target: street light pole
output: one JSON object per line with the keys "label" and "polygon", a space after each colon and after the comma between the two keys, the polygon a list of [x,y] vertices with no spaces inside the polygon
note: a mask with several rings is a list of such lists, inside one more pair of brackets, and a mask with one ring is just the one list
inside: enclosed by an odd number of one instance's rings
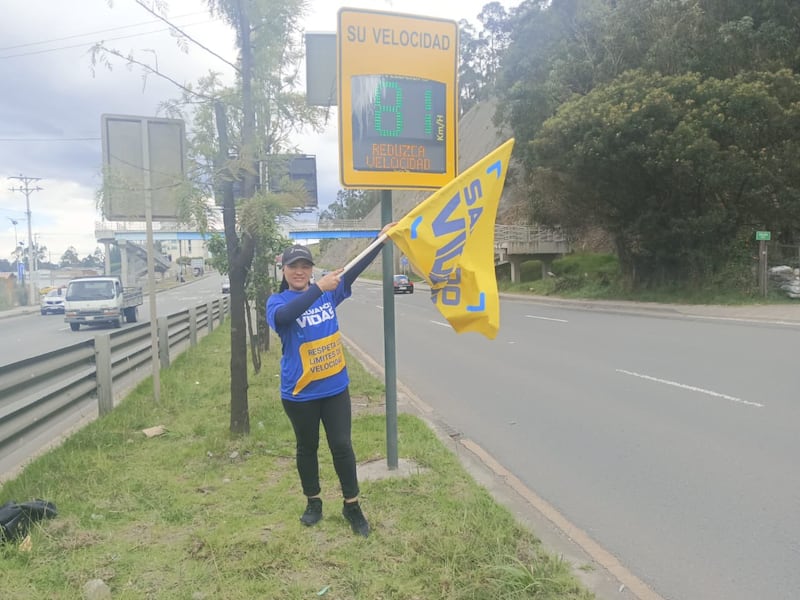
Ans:
{"label": "street light pole", "polygon": [[13,224],[14,228],[15,239],[14,252],[14,256],[15,260],[14,265],[18,277],[19,271],[19,245],[17,233],[17,229],[18,221],[9,217],[7,217],[9,221]]}
{"label": "street light pole", "polygon": [[13,224],[14,228],[15,239],[14,254],[17,264],[18,262],[18,257],[19,245],[17,233],[17,229],[18,221],[9,217],[7,217],[9,221]]}
{"label": "street light pole", "polygon": [[8,178],[20,181],[21,185],[17,187],[11,187],[10,191],[24,193],[26,200],[26,213],[28,225],[28,241],[29,267],[31,272],[29,274],[29,292],[28,305],[32,306],[37,302],[35,296],[35,288],[33,276],[34,266],[33,247],[32,224],[30,205],[30,194],[35,191],[40,191],[44,188],[38,186],[32,187],[30,186],[42,178],[37,178],[27,177],[21,175]]}
{"label": "street light pole", "polygon": [[9,217],[7,217],[9,221],[13,224],[14,228],[15,238],[15,250],[18,244],[17,231],[17,229],[18,221]]}

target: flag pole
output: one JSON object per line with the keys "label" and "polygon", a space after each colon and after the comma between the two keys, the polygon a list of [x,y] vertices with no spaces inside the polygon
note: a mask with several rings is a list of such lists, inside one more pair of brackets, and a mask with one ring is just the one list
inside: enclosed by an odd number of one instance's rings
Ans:
{"label": "flag pole", "polygon": [[[394,293],[392,283],[393,264],[392,245],[383,247],[382,266],[383,286],[384,352],[385,403],[386,419],[386,440],[387,466],[388,470],[396,470],[399,464],[398,447],[397,386]],[[385,228],[392,220],[392,190],[381,190],[381,220]],[[343,267],[342,276],[366,255],[389,238],[386,233],[381,233],[372,243]]]}
{"label": "flag pole", "polygon": [[388,237],[385,233],[378,236],[378,238],[371,243],[360,253],[354,258],[345,265],[343,269],[342,275],[352,268],[355,264],[376,247],[384,242]]}
{"label": "flag pole", "polygon": [[[384,340],[384,360],[386,435],[387,469],[391,471],[398,469],[398,431],[397,398],[396,344],[395,325],[395,299],[393,287],[393,249],[392,244],[386,244],[382,250],[383,300]],[[385,226],[392,222],[393,213],[392,208],[392,190],[381,190],[381,222]]]}

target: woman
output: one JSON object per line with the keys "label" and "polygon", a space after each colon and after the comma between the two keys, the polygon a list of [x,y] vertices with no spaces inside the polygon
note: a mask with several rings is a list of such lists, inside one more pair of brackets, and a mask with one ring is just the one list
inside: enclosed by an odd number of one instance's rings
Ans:
{"label": "woman", "polygon": [[[284,409],[292,424],[296,438],[296,463],[307,505],[300,519],[306,527],[318,523],[322,517],[322,503],[319,477],[318,456],[320,421],[323,425],[344,499],[342,513],[354,532],[367,538],[371,529],[358,503],[359,489],[355,457],[351,440],[351,407],[348,377],[335,307],[351,295],[351,286],[355,279],[374,259],[383,248],[380,243],[346,272],[340,269],[328,272],[312,283],[313,258],[307,247],[296,245],[284,250],[282,261],[283,278],[279,293],[271,295],[266,306],[268,324],[278,333],[282,343],[281,376],[281,396]],[[391,222],[382,229],[381,235],[395,224]]]}

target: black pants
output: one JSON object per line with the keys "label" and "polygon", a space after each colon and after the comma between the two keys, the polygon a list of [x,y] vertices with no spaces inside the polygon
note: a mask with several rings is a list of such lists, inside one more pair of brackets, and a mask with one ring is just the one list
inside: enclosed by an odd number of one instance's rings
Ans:
{"label": "black pants", "polygon": [[320,422],[324,425],[329,448],[332,455],[334,467],[339,479],[344,499],[357,497],[359,493],[355,456],[351,440],[351,402],[348,388],[334,396],[316,400],[301,402],[282,400],[284,409],[292,424],[296,438],[296,462],[304,494],[309,497],[320,494],[318,455]]}

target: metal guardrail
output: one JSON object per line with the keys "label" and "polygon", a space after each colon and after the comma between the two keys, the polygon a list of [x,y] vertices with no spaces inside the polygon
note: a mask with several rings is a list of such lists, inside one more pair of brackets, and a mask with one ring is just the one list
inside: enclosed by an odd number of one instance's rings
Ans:
{"label": "metal guardrail", "polygon": [[[118,232],[122,233],[137,232],[146,233],[146,222],[95,222],[95,232],[106,232],[113,233]],[[154,221],[152,225],[154,233],[161,232],[174,232],[190,230],[193,229],[183,224],[172,221]],[[224,233],[224,231],[218,230],[210,230],[206,233]]]}
{"label": "metal guardrail", "polygon": [[522,243],[537,242],[566,242],[568,238],[558,229],[554,229],[536,226],[495,225],[495,245],[496,247],[503,243],[514,242]]}
{"label": "metal guardrail", "polygon": [[[497,224],[495,228],[495,246],[507,242],[554,242],[558,243],[567,242],[567,238],[560,229],[537,226],[513,225],[503,225]],[[351,219],[329,220],[322,219],[316,222],[297,223],[292,225],[291,229],[295,231],[313,231],[320,230],[327,231],[370,230],[381,229],[378,223],[369,224],[362,219]],[[121,231],[138,231],[143,228],[141,223],[125,224],[116,223],[96,223],[96,230]],[[176,224],[171,222],[159,223],[158,231],[176,231],[181,228]]]}
{"label": "metal guardrail", "polygon": [[[547,228],[539,226],[509,225],[495,225],[495,246],[507,242],[566,242],[567,238],[560,229]],[[317,223],[300,224],[293,226],[291,230],[304,231],[327,230],[371,230],[376,229],[375,225],[370,226],[360,219],[352,220],[321,220]]]}
{"label": "metal guardrail", "polygon": [[[105,414],[134,386],[153,373],[149,366],[152,359],[152,348],[150,323],[142,323],[122,329],[98,332],[95,337],[37,356],[0,366],[0,456],[6,456],[24,446],[33,453],[39,450],[27,446],[71,413],[80,412],[96,401],[99,415]],[[169,367],[170,355],[176,355],[197,343],[201,332],[212,332],[215,323],[222,323],[229,310],[229,296],[157,319],[160,368]]]}
{"label": "metal guardrail", "polygon": [[324,220],[324,219],[317,222],[302,223],[302,222],[294,224],[289,228],[294,231],[305,231],[328,230],[334,231],[339,230],[347,231],[348,230],[371,230],[380,229],[380,225],[374,224],[371,225],[361,219]]}

